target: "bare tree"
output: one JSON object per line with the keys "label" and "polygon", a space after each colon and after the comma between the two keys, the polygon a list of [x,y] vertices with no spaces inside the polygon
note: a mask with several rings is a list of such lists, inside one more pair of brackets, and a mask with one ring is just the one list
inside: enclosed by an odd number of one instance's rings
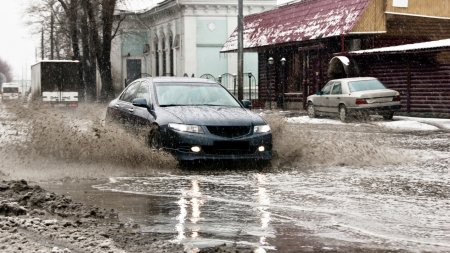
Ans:
{"label": "bare tree", "polygon": [[123,19],[118,22],[116,29],[113,28],[114,20],[114,11],[116,6],[117,0],[81,0],[83,9],[87,14],[89,22],[89,29],[93,45],[92,49],[96,57],[102,83],[101,96],[101,101],[106,101],[112,99],[114,95],[110,55],[112,46],[111,44],[115,34]]}
{"label": "bare tree", "polygon": [[40,0],[30,2],[26,11],[27,15],[27,23],[35,33],[41,37],[41,59],[49,58],[50,59],[69,59],[73,56],[72,51],[70,48],[70,39],[65,18],[65,14],[59,4],[56,4],[58,0]]}
{"label": "bare tree", "polygon": [[0,58],[0,73],[3,74],[3,75],[6,80],[1,80],[4,82],[8,82],[12,81],[12,79],[11,66],[5,61]]}
{"label": "bare tree", "polygon": [[[53,56],[55,50],[58,57],[59,48],[66,46],[67,43],[61,42],[55,34],[60,26],[60,30],[65,32],[66,36],[70,42],[72,55],[72,59],[81,61],[82,65],[82,70],[81,74],[83,82],[80,96],[82,97],[85,91],[88,100],[93,100],[96,96],[96,72],[97,66],[100,76],[102,85],[101,96],[102,101],[108,100],[114,97],[111,63],[110,57],[112,40],[117,32],[121,22],[123,19],[115,23],[114,14],[117,0],[39,0],[40,5],[36,9],[36,6],[30,7],[37,16],[41,17],[42,27],[42,51],[47,50],[46,55]],[[58,6],[64,10],[59,11]],[[114,29],[114,24],[118,25]],[[48,49],[45,45],[50,45]]]}

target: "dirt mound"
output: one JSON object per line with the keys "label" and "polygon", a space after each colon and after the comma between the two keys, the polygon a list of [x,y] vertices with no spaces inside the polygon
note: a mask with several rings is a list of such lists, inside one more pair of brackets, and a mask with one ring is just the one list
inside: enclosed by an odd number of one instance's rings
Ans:
{"label": "dirt mound", "polygon": [[[0,207],[0,213],[8,217],[8,213],[19,215],[26,214],[27,209],[44,212],[62,217],[93,218],[116,218],[117,214],[112,210],[104,210],[94,207],[87,206],[74,202],[68,197],[54,194],[46,191],[39,186],[30,186],[24,179],[19,181],[4,181],[0,183],[0,196],[7,202],[3,205],[6,211],[2,212]],[[18,207],[16,205],[6,204],[9,203],[17,203]]]}

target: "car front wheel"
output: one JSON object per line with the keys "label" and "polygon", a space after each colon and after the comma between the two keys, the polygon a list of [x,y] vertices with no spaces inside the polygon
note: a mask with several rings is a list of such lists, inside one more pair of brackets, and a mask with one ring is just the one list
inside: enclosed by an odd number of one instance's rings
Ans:
{"label": "car front wheel", "polygon": [[315,109],[313,103],[309,102],[307,108],[307,112],[309,117],[311,118],[315,118],[316,116]]}
{"label": "car front wheel", "polygon": [[347,122],[348,118],[348,115],[347,110],[345,106],[346,105],[340,105],[339,108],[339,117],[342,122]]}
{"label": "car front wheel", "polygon": [[148,139],[148,143],[151,149],[158,150],[162,147],[161,140],[161,134],[157,126],[153,126],[150,132]]}

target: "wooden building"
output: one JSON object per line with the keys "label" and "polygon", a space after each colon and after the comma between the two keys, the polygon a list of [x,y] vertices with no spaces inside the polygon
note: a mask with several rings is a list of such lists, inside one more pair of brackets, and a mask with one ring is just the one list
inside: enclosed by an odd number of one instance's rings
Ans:
{"label": "wooden building", "polygon": [[[254,101],[263,105],[288,109],[299,109],[305,106],[306,96],[316,93],[330,78],[368,75],[378,77],[389,87],[397,89],[402,92],[403,111],[407,112],[440,113],[450,113],[450,51],[445,39],[450,39],[450,0],[434,0],[432,5],[429,1],[417,0],[305,0],[278,7],[273,10],[248,16],[244,20],[244,47],[247,52],[258,52],[259,68],[259,101]],[[223,47],[222,52],[232,52],[236,50],[237,32],[233,32]],[[411,44],[416,45],[414,49],[389,52],[388,47]],[[428,47],[418,43],[440,41],[436,47]],[[372,52],[363,50],[380,49]]]}

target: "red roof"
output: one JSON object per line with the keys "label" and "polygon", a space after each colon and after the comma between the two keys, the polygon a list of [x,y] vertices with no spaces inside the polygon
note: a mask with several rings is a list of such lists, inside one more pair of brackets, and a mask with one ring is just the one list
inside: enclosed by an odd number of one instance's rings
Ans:
{"label": "red roof", "polygon": [[[305,0],[291,4],[282,6],[272,10],[244,17],[244,48],[253,48],[271,45],[309,40],[337,36],[350,32],[356,24],[363,12],[368,6],[370,0]],[[235,30],[224,45],[222,52],[237,50],[237,30]]]}

